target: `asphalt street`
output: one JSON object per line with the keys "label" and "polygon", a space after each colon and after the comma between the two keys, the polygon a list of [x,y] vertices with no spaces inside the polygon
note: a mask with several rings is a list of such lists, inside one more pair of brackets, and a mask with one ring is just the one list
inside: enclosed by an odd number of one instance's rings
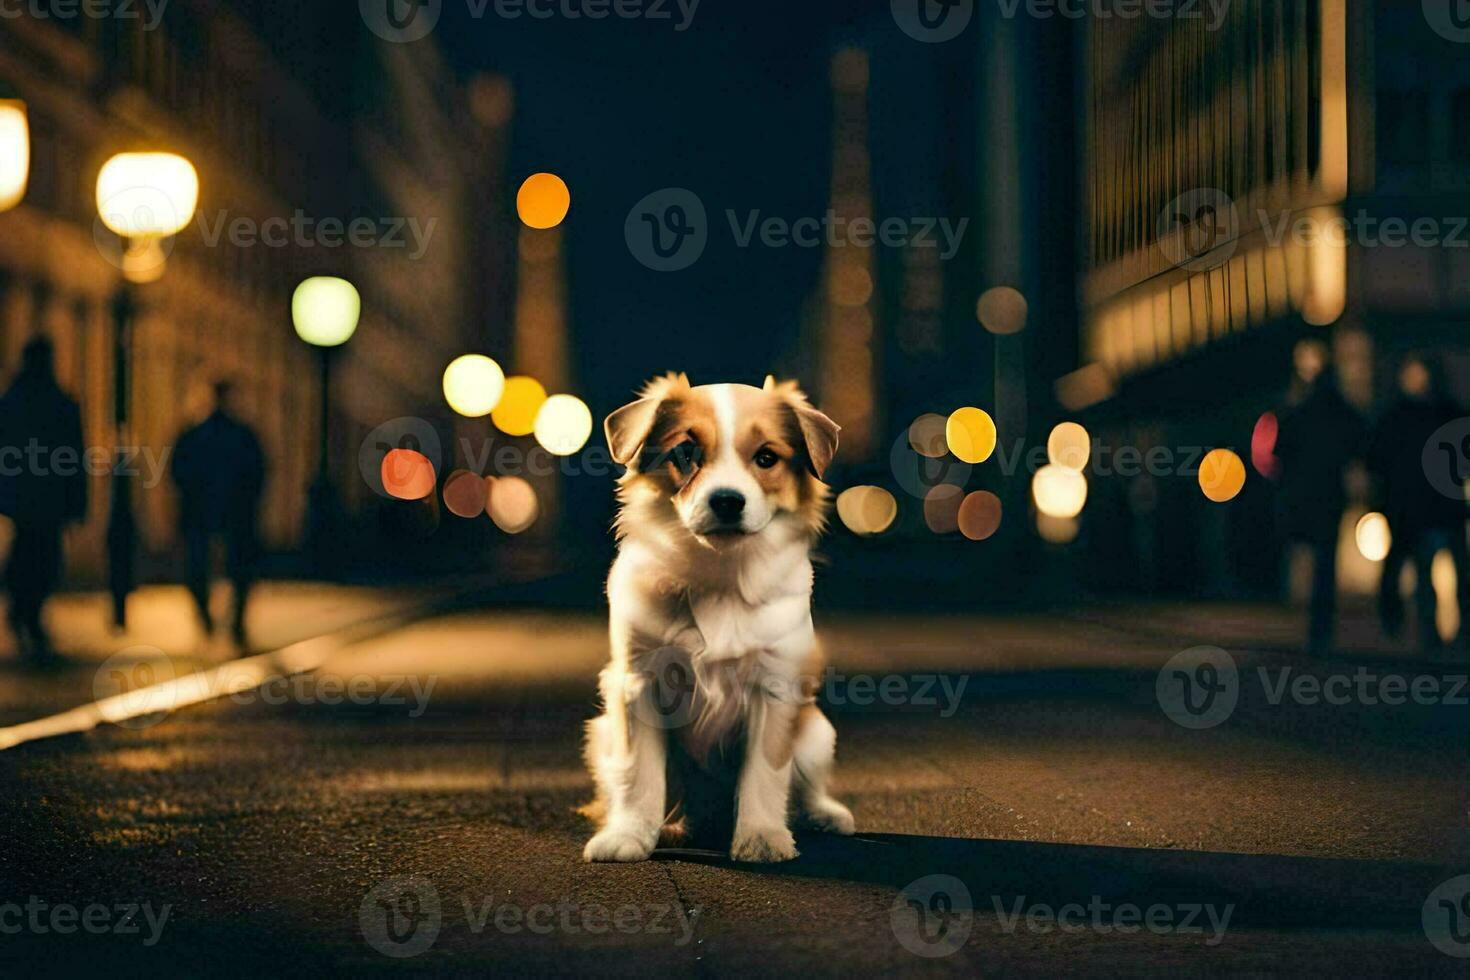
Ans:
{"label": "asphalt street", "polygon": [[[596,614],[482,610],[435,617],[343,647],[317,672],[179,711],[0,752],[6,815],[0,826],[0,964],[34,973],[309,975],[388,972],[531,975],[1175,974],[1450,975],[1466,972],[1470,874],[1470,762],[1466,756],[1465,664],[1431,664],[1364,640],[1336,659],[1312,663],[1292,647],[1294,619],[1259,607],[1158,606],[987,617],[826,617],[820,625],[835,664],[821,692],[839,727],[838,795],[854,808],[858,837],[799,836],[802,857],[784,866],[735,866],[716,851],[661,853],[644,865],[587,866],[579,855],[590,828],[574,809],[591,795],[578,747],[605,647]],[[95,686],[98,663],[82,659],[50,675],[0,669],[0,725],[73,705]],[[1168,711],[1173,677],[1217,678],[1173,657],[1204,642],[1228,650],[1234,706],[1206,727],[1186,727]]]}

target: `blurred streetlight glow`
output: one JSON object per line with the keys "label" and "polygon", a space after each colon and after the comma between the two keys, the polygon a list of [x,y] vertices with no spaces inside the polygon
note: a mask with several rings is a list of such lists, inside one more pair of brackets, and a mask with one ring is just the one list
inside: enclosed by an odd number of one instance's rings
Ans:
{"label": "blurred streetlight glow", "polygon": [[125,153],[114,156],[104,165],[97,180],[96,199],[99,216],[107,228],[124,238],[162,238],[177,234],[189,225],[197,207],[200,189],[197,171],[187,159],[173,153]]}
{"label": "blurred streetlight glow", "polygon": [[505,380],[503,396],[491,413],[494,424],[503,433],[514,436],[529,436],[534,430],[537,415],[548,396],[540,382],[530,376],[513,376]]}
{"label": "blurred streetlight glow", "polygon": [[493,522],[503,531],[510,534],[519,534],[531,526],[539,516],[539,502],[535,491],[529,482],[519,477],[497,477],[491,479],[486,505],[487,511]]}
{"label": "blurred streetlight glow", "polygon": [[537,414],[534,429],[535,438],[540,445],[553,455],[567,456],[577,452],[587,443],[593,429],[593,420],[589,407],[573,395],[560,394],[549,397],[542,405]]}
{"label": "blurred streetlight glow", "polygon": [[1012,335],[1020,332],[1025,328],[1028,314],[1028,305],[1022,293],[1011,287],[1002,286],[986,290],[978,299],[976,311],[977,319],[986,330],[995,335]]}
{"label": "blurred streetlight glow", "polygon": [[27,110],[24,102],[14,99],[0,99],[0,211],[8,210],[19,204],[24,197],[28,183],[30,160],[30,137]]}
{"label": "blurred streetlight glow", "polygon": [[163,248],[162,241],[156,237],[130,240],[122,258],[121,269],[125,278],[132,283],[142,285],[159,281],[166,271],[167,255]]}
{"label": "blurred streetlight glow", "polygon": [[1363,516],[1357,523],[1355,531],[1355,541],[1360,554],[1370,562],[1381,562],[1386,558],[1391,548],[1392,536],[1390,527],[1385,514],[1372,512]]}
{"label": "blurred streetlight glow", "polygon": [[442,387],[446,401],[455,412],[467,418],[480,418],[491,413],[501,401],[505,388],[505,378],[502,368],[492,359],[482,354],[466,354],[457,358],[448,365],[443,374]]}
{"label": "blurred streetlight glow", "polygon": [[348,281],[335,277],[313,277],[305,280],[296,288],[292,301],[292,318],[298,336],[306,343],[319,347],[335,347],[346,343],[355,332],[361,315],[361,300],[357,289]]}
{"label": "blurred streetlight glow", "polygon": [[1061,519],[1075,518],[1084,508],[1088,495],[1088,484],[1081,472],[1072,468],[1051,463],[1037,471],[1033,479],[1032,492],[1038,511],[1045,516]]}
{"label": "blurred streetlight glow", "polygon": [[1037,514],[1037,530],[1040,537],[1049,544],[1064,545],[1073,542],[1078,536],[1080,530],[1079,523],[1075,518],[1067,518],[1055,517],[1042,513]]}
{"label": "blurred streetlight glow", "polygon": [[840,520],[850,531],[860,536],[874,536],[887,531],[896,518],[898,509],[896,500],[891,493],[881,487],[871,486],[856,486],[843,491],[837,498],[836,507]]}
{"label": "blurred streetlight glow", "polygon": [[961,533],[967,538],[974,541],[983,541],[994,535],[1001,525],[1002,517],[1002,504],[998,496],[988,491],[976,491],[966,496],[960,507],[958,515],[958,526]]}
{"label": "blurred streetlight glow", "polygon": [[962,488],[953,484],[941,483],[931,488],[925,497],[923,508],[926,525],[935,534],[944,535],[953,533],[959,529],[959,517],[964,495]]}
{"label": "blurred streetlight glow", "polygon": [[946,441],[951,452],[962,461],[972,464],[982,463],[989,458],[995,449],[997,434],[995,423],[989,414],[978,408],[966,407],[957,410],[949,416],[946,426]]}
{"label": "blurred streetlight glow", "polygon": [[1049,461],[1053,464],[1080,471],[1084,470],[1090,458],[1091,446],[1091,438],[1087,430],[1076,422],[1063,422],[1056,426],[1050,434],[1047,445]]}
{"label": "blurred streetlight glow", "polygon": [[1228,449],[1215,449],[1206,455],[1199,468],[1198,481],[1201,489],[1207,498],[1216,503],[1224,503],[1233,500],[1243,489],[1246,479],[1245,465],[1236,453]]}
{"label": "blurred streetlight glow", "polygon": [[522,183],[517,195],[516,204],[518,215],[523,223],[534,229],[548,229],[557,226],[565,219],[570,207],[570,193],[566,184],[558,175],[542,172],[533,174]]}
{"label": "blurred streetlight glow", "polygon": [[1274,413],[1268,411],[1259,418],[1253,430],[1251,445],[1251,461],[1257,472],[1269,479],[1275,477],[1279,470],[1279,461],[1275,455],[1275,450],[1279,433],[1279,421]]}
{"label": "blurred streetlight glow", "polygon": [[442,493],[445,508],[456,516],[467,519],[478,517],[484,513],[487,499],[487,488],[481,477],[467,470],[457,470],[446,480]]}

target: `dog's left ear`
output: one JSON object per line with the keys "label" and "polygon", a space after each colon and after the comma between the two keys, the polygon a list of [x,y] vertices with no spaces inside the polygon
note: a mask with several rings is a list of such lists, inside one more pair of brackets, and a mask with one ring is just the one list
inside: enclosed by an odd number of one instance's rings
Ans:
{"label": "dog's left ear", "polygon": [[838,449],[840,428],[830,417],[813,407],[794,381],[780,382],[768,374],[763,389],[768,392],[775,392],[783,395],[794,413],[806,450],[812,473],[821,480]]}
{"label": "dog's left ear", "polygon": [[653,427],[661,400],[657,398],[645,397],[616,410],[607,417],[604,424],[606,438],[614,461],[624,466],[632,466],[637,458]]}

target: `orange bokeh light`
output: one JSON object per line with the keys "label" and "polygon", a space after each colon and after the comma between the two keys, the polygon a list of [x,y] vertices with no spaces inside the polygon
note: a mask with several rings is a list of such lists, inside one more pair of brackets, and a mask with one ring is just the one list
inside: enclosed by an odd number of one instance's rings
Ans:
{"label": "orange bokeh light", "polygon": [[546,172],[533,174],[524,181],[518,192],[516,202],[517,211],[523,223],[532,228],[545,229],[556,227],[565,219],[570,207],[570,194],[566,183],[557,175]]}
{"label": "orange bokeh light", "polygon": [[420,500],[431,495],[434,491],[436,479],[435,469],[429,459],[421,453],[406,449],[393,449],[385,455],[380,470],[383,487],[390,496],[404,500]]}

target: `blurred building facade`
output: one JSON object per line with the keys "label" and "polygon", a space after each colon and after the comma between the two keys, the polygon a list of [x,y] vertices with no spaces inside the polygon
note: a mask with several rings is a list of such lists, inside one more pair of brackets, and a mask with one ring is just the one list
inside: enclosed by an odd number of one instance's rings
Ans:
{"label": "blurred building facade", "polygon": [[[1085,419],[1106,446],[1165,451],[1159,472],[1094,474],[1087,544],[1111,584],[1150,590],[1170,588],[1222,593],[1274,589],[1280,584],[1283,552],[1273,520],[1273,485],[1252,466],[1244,493],[1228,506],[1204,499],[1189,464],[1210,447],[1232,447],[1250,464],[1253,427],[1262,414],[1279,407],[1291,377],[1291,346],[1304,337],[1330,343],[1344,394],[1367,413],[1391,392],[1398,359],[1409,348],[1440,353],[1467,392],[1470,248],[1394,235],[1384,219],[1399,219],[1405,229],[1426,218],[1447,237],[1465,208],[1470,171],[1470,64],[1463,46],[1435,32],[1418,4],[1321,2],[1282,5],[1253,0],[1231,4],[1217,30],[1202,19],[1089,20],[1085,31],[1080,167],[1084,193],[1079,364],[1056,388],[1063,407]],[[1115,556],[1133,556],[1120,577]]]}
{"label": "blurred building facade", "polygon": [[[144,552],[165,559],[175,544],[175,495],[162,469],[174,437],[204,409],[207,383],[218,376],[234,379],[244,416],[259,430],[270,464],[263,528],[269,548],[290,551],[300,540],[316,455],[318,402],[315,358],[291,330],[290,297],[297,282],[310,275],[341,275],[354,281],[363,295],[363,319],[344,353],[333,399],[333,474],[350,507],[363,511],[374,505],[358,470],[358,444],[372,427],[393,416],[417,414],[450,429],[436,386],[446,360],[482,342],[479,333],[498,304],[494,231],[469,223],[469,204],[500,180],[498,140],[509,121],[509,92],[487,80],[466,87],[455,80],[428,40],[409,46],[377,42],[349,11],[307,4],[174,0],[161,19],[7,18],[0,53],[0,82],[28,104],[33,146],[29,192],[21,205],[0,216],[0,376],[8,380],[29,337],[46,334],[56,342],[61,382],[81,400],[88,446],[112,446],[112,303],[123,281],[109,234],[97,223],[96,180],[102,162],[121,150],[162,149],[188,156],[200,174],[201,194],[195,222],[175,238],[162,279],[138,288],[131,373],[132,439],[154,463],[145,466],[134,498]],[[83,579],[101,574],[109,479],[99,472],[92,480],[89,520],[68,542],[70,568]],[[372,247],[343,242],[342,226],[366,216],[377,230]]]}

